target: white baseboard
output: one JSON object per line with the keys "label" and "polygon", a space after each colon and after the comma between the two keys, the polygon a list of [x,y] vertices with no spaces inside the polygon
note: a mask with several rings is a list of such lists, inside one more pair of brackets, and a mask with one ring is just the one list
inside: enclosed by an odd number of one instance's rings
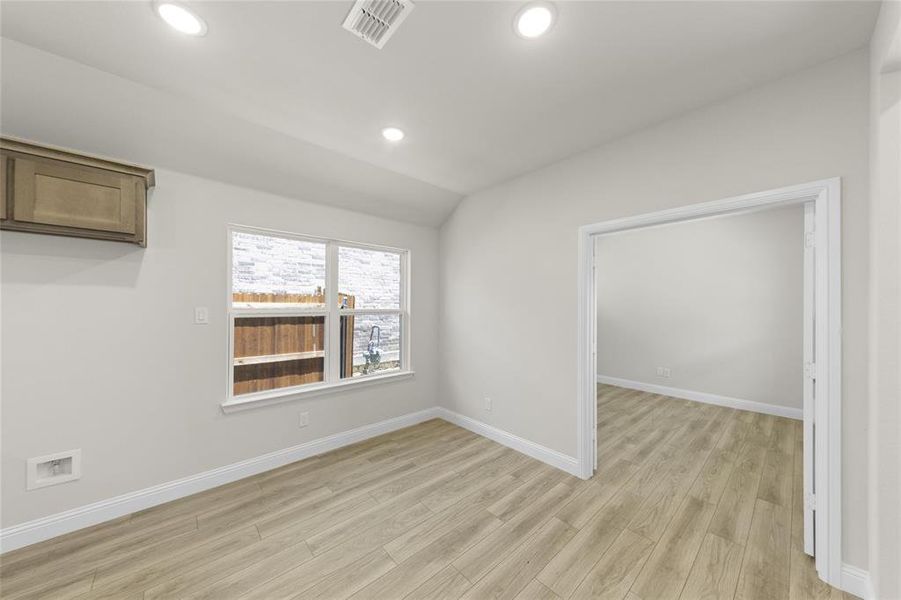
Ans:
{"label": "white baseboard", "polygon": [[436,407],[357,428],[180,479],[13,526],[0,531],[0,552],[6,552],[42,541],[222,485],[354,443],[442,416]]}
{"label": "white baseboard", "polygon": [[874,600],[874,595],[871,580],[868,572],[858,567],[845,563],[842,565],[841,580],[839,587],[844,591],[852,594],[864,600]]}
{"label": "white baseboard", "polygon": [[460,414],[445,408],[437,408],[438,416],[443,419],[533,458],[576,476],[580,476],[580,468],[579,461],[573,457],[548,448],[472,418]]}
{"label": "white baseboard", "polygon": [[579,465],[576,459],[481,422],[443,408],[435,407],[372,424],[187,477],[45,517],[0,530],[0,552],[6,552],[91,526],[235,481],[322,453],[435,418],[441,418],[578,477]]}
{"label": "white baseboard", "polygon": [[803,410],[785,407],[702,392],[682,389],[601,375],[597,375],[598,383],[616,386],[710,404],[794,419],[803,420]]}

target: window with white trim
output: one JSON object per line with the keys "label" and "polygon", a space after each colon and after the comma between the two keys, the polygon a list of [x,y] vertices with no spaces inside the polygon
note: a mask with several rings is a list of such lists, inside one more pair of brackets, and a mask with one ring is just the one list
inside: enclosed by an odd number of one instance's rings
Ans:
{"label": "window with white trim", "polygon": [[229,372],[227,405],[324,389],[409,372],[409,333],[408,251],[245,227],[229,227]]}

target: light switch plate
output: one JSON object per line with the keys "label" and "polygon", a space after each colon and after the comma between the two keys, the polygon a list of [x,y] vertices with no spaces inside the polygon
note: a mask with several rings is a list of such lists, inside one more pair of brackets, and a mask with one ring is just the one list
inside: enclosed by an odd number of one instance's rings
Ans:
{"label": "light switch plate", "polygon": [[207,307],[195,307],[194,312],[194,324],[209,324],[209,313]]}

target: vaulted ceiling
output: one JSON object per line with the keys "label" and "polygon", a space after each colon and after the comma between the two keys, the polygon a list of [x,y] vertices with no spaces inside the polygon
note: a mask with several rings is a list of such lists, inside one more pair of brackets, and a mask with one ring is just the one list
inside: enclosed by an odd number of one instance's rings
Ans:
{"label": "vaulted ceiling", "polygon": [[[6,2],[0,3],[0,32],[5,39],[2,55],[2,130],[7,133],[160,166],[432,226],[443,221],[461,197],[649,125],[856,49],[868,41],[879,6],[873,2],[557,2],[557,25],[543,38],[528,41],[513,34],[512,23],[521,2],[420,2],[383,50],[374,49],[340,27],[352,2],[188,2],[209,23],[208,35],[198,38],[179,35],[154,15],[150,2]],[[407,132],[405,141],[391,146],[378,133],[386,125],[397,125]]]}

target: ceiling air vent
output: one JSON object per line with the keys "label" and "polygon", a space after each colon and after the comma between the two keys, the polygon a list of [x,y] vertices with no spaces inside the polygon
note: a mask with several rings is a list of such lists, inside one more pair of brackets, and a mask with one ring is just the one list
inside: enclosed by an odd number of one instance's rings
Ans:
{"label": "ceiling air vent", "polygon": [[415,6],[411,0],[357,0],[343,23],[343,27],[377,48],[381,49]]}

